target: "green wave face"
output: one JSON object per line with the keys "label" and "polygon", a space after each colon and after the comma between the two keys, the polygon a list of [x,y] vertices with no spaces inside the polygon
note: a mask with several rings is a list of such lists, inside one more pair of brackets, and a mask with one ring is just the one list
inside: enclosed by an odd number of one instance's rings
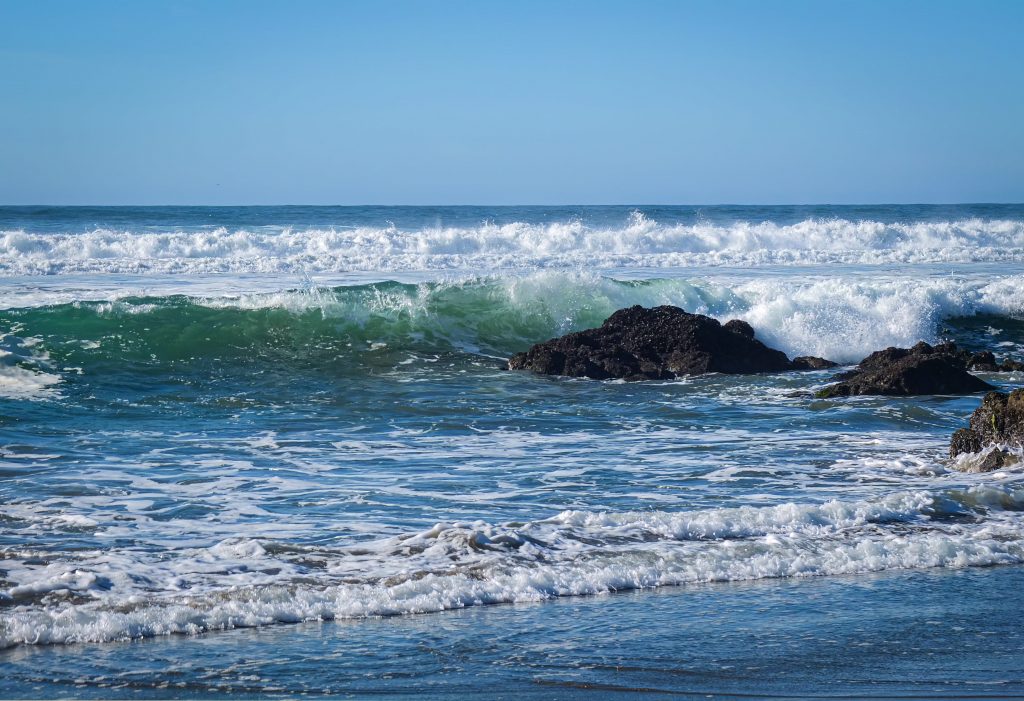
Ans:
{"label": "green wave face", "polygon": [[141,371],[206,371],[212,366],[250,371],[312,368],[357,374],[445,358],[493,365],[532,344],[574,330],[597,326],[614,311],[632,305],[674,304],[692,312],[749,320],[761,340],[793,356],[808,354],[851,363],[880,348],[953,335],[983,347],[1008,338],[1015,342],[1005,352],[1015,353],[1019,329],[1010,308],[992,307],[987,286],[937,280],[931,287],[907,281],[789,282],[783,284],[755,279],[719,283],[706,279],[657,279],[626,281],[587,275],[541,273],[523,277],[502,277],[416,284],[390,282],[211,299],[181,296],[125,298],[114,302],[84,302],[0,311],[0,354],[7,365],[115,373],[134,368]]}
{"label": "green wave face", "polygon": [[[606,281],[600,283],[556,284],[547,289],[535,281],[504,281],[415,284],[389,282],[324,290],[298,291],[233,299],[199,300],[183,296],[126,298],[115,302],[83,302],[0,312],[0,331],[36,340],[35,348],[45,352],[54,364],[84,366],[115,363],[139,365],[202,363],[287,363],[294,366],[353,361],[380,352],[465,353],[503,357],[557,334],[600,324],[612,311],[632,303],[659,303],[681,296],[658,290],[658,282],[635,283]],[[675,293],[690,285],[674,283]]]}

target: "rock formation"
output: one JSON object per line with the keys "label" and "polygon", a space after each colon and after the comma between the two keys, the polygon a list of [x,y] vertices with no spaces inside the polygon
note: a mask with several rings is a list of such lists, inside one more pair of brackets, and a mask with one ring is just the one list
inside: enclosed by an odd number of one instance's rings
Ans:
{"label": "rock formation", "polygon": [[647,380],[717,372],[731,374],[774,372],[832,367],[836,364],[820,358],[804,357],[791,362],[785,354],[769,347],[754,338],[754,329],[745,321],[733,320],[723,324],[708,316],[692,314],[673,306],[649,308],[634,306],[615,312],[598,328],[572,333],[535,345],[527,351],[513,356],[509,362],[509,369],[526,369],[543,374],[604,379]]}
{"label": "rock formation", "polygon": [[969,420],[969,428],[958,429],[953,435],[950,448],[950,457],[955,457],[963,453],[976,453],[991,445],[1003,445],[1011,447],[1024,447],[1024,389],[1016,389],[1008,394],[996,391],[990,392],[983,398],[980,406],[974,411]]}
{"label": "rock formation", "polygon": [[856,395],[913,395],[936,394],[967,394],[994,389],[991,385],[970,374],[967,369],[973,356],[950,342],[933,346],[921,341],[910,349],[891,347],[871,354],[860,363],[857,368],[837,376],[840,381],[819,391],[816,396],[823,398]]}

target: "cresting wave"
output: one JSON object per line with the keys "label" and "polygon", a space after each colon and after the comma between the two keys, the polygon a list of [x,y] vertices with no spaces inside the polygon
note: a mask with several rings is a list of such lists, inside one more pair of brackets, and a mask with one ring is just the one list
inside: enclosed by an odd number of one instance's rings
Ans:
{"label": "cresting wave", "polygon": [[1021,524],[1024,490],[980,484],[964,490],[903,492],[868,501],[733,508],[677,513],[658,511],[605,513],[566,511],[550,519],[522,524],[439,524],[427,531],[335,549],[238,539],[207,548],[147,554],[128,551],[83,552],[45,563],[45,553],[2,552],[12,585],[3,594],[7,608],[0,622],[0,646],[115,640],[307,620],[414,614],[465,607],[693,583],[848,574],[896,569],[983,566],[1024,562]]}
{"label": "cresting wave", "polygon": [[140,274],[255,273],[335,273],[347,271],[472,270],[579,267],[593,268],[911,263],[1024,261],[1024,221],[1009,219],[895,223],[841,219],[808,219],[788,226],[770,222],[660,224],[635,211],[624,226],[601,228],[574,221],[541,224],[516,222],[500,225],[486,222],[474,227],[445,227],[405,230],[395,227],[310,228],[298,229],[276,227],[183,229],[170,231],[97,229],[73,233],[40,233],[18,229],[0,232],[0,274],[17,275],[80,273]]}
{"label": "cresting wave", "polygon": [[[936,341],[946,320],[985,315],[986,336],[997,346],[1004,329],[1019,327],[1024,308],[1024,275],[979,278],[874,276],[821,279],[791,276],[745,279],[665,279],[622,281],[590,274],[545,273],[414,284],[392,282],[211,298],[139,297],[0,310],[0,332],[7,332],[0,350],[0,396],[51,397],[61,377],[53,369],[70,368],[88,379],[96,368],[130,364],[213,362],[270,363],[317,368],[345,357],[350,368],[372,360],[381,366],[410,357],[453,352],[485,357],[491,364],[552,336],[598,325],[617,309],[636,304],[647,306],[669,304],[722,319],[741,318],[751,323],[763,341],[793,356],[811,354],[853,364],[872,351],[892,345],[908,346],[920,340]],[[1008,341],[1006,353],[1020,350]]]}

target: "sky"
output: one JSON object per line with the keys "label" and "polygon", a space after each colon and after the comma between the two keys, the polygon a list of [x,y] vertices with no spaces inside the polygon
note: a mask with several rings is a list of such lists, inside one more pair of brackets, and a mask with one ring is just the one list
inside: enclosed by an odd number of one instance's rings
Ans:
{"label": "sky", "polygon": [[375,1],[106,1],[0,0],[0,204],[615,204],[1024,202],[1024,3],[1016,0],[850,2],[835,0],[621,2]]}

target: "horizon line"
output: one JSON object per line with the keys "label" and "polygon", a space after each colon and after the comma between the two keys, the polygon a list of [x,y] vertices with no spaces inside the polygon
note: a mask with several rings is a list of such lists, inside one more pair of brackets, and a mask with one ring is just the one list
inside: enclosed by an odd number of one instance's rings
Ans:
{"label": "horizon line", "polygon": [[528,207],[548,208],[571,207],[763,207],[823,207],[948,206],[1024,206],[1024,201],[1015,202],[1009,201],[905,202],[890,201],[886,202],[736,202],[696,203],[651,203],[631,202],[609,203],[590,203],[572,202],[543,204],[535,203],[496,204],[492,203],[388,203],[265,203],[261,204],[249,203],[218,204],[196,203],[128,203],[108,204],[86,203],[0,203],[0,208],[69,208],[188,207],[202,208],[283,207],[370,207],[389,208],[450,207],[505,208]]}

